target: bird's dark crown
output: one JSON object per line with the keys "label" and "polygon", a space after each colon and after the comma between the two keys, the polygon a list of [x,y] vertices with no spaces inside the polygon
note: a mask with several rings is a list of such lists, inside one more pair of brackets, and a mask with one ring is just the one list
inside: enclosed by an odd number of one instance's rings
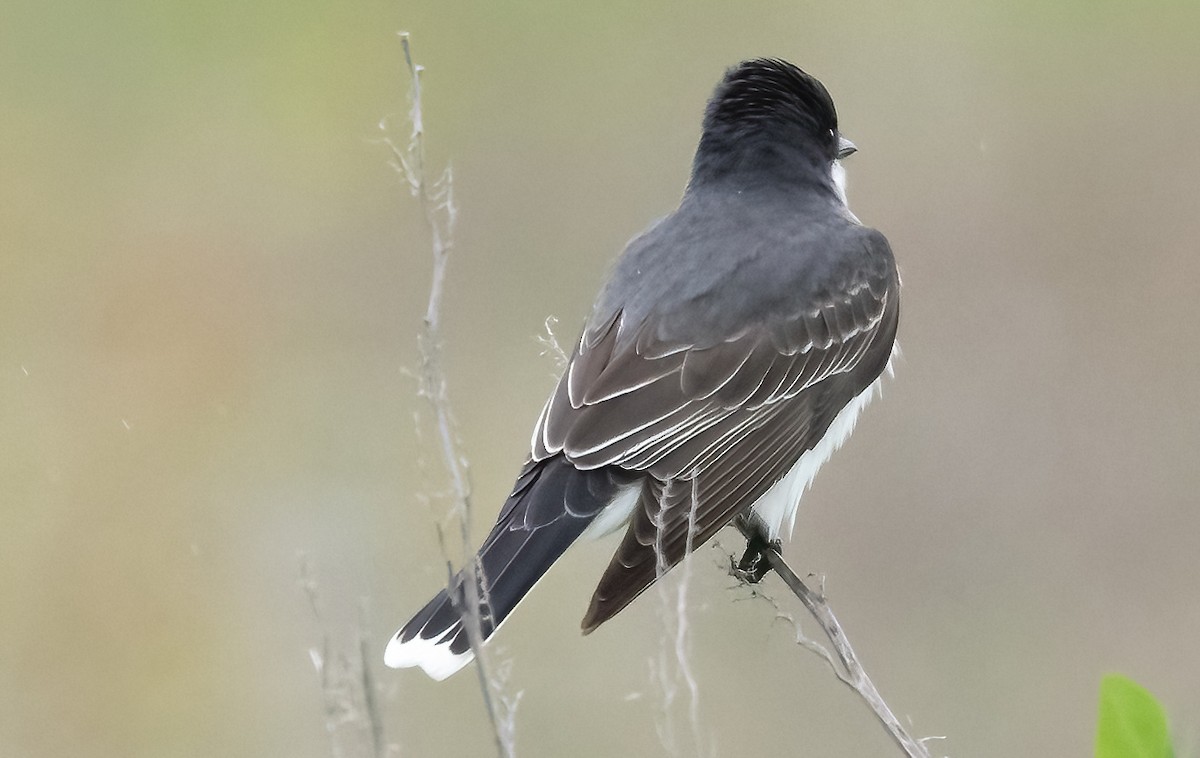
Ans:
{"label": "bird's dark crown", "polygon": [[804,154],[814,163],[831,161],[837,157],[838,141],[837,115],[831,96],[822,83],[793,64],[777,59],[757,59],[743,62],[729,69],[715,90],[706,110],[701,141],[697,154],[697,170],[704,164],[725,165],[723,158],[739,156],[738,164],[751,153],[772,154],[781,151],[793,151]]}

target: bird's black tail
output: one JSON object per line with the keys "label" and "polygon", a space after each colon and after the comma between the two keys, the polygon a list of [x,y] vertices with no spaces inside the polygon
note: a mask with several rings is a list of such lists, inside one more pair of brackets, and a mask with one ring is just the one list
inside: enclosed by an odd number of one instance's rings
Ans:
{"label": "bird's black tail", "polygon": [[[618,470],[580,471],[559,455],[543,461],[526,464],[494,527],[475,557],[477,596],[479,600],[478,622],[481,640],[486,641],[571,543],[575,541],[605,506],[610,504],[625,482]],[[393,637],[385,650],[385,664],[394,668],[419,666],[431,677],[441,681],[466,665],[473,657],[463,617],[467,602],[465,590],[466,571],[456,573],[448,588],[442,590]]]}

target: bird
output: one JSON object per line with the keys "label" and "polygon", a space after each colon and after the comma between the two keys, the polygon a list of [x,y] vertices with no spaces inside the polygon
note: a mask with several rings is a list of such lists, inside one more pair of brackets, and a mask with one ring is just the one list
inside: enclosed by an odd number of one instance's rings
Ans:
{"label": "bird", "polygon": [[[572,542],[624,531],[581,619],[585,635],[616,615],[666,572],[736,518],[745,519],[761,543],[776,543],[793,529],[798,503],[822,464],[844,443],[891,368],[899,317],[899,272],[885,235],[862,224],[847,206],[843,160],[858,149],[840,133],[834,102],[822,82],[785,60],[760,57],[728,68],[707,104],[689,179],[678,208],[630,241],[603,284],[561,377],[535,423],[528,455],[494,525],[472,561],[388,641],[383,659],[390,668],[418,667],[435,680],[445,679],[474,659],[469,624],[478,624],[477,643],[487,641]],[[478,613],[467,613],[468,598],[478,603]]]}

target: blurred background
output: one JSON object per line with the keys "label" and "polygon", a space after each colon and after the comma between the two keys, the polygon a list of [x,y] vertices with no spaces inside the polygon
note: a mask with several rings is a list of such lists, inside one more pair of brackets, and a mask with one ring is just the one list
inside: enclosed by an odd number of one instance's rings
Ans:
{"label": "blurred background", "polygon": [[[380,138],[405,139],[407,76],[396,31],[410,30],[424,78],[430,160],[453,163],[460,218],[445,299],[447,378],[476,489],[478,540],[507,494],[557,367],[536,340],[550,314],[569,345],[605,272],[627,239],[674,206],[685,182],[705,100],[726,66],[751,56],[785,56],[825,81],[860,152],[848,164],[854,212],[890,237],[904,275],[903,362],[805,500],[787,554],[800,571],[825,574],[831,602],[883,694],[918,735],[948,735],[935,752],[958,756],[1089,755],[1100,675],[1120,670],[1152,689],[1171,713],[1182,756],[1200,747],[1200,588],[1198,584],[1200,183],[1200,4],[1193,2],[780,3],[508,2],[71,2],[7,0],[0,32],[0,748],[3,756],[329,756],[333,750],[311,648],[352,651],[363,613],[387,736],[404,756],[488,755],[494,751],[472,672],[441,683],[381,667],[382,644],[446,578],[436,536],[446,486],[410,375],[431,272],[429,235]],[[653,673],[662,669],[662,602],[651,592],[587,639],[577,625],[614,542],[589,545],[567,557],[503,629],[495,653],[519,702],[516,744],[521,755],[666,755],[672,738],[678,755],[898,755],[865,707],[720,567],[740,541],[730,532],[691,562],[688,623],[701,726],[692,733],[685,688],[669,709]],[[317,619],[301,586],[302,559],[321,603]]]}

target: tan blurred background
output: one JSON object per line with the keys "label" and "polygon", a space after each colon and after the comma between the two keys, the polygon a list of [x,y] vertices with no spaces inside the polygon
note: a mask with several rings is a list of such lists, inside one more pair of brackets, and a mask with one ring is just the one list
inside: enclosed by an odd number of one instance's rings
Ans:
{"label": "tan blurred background", "polygon": [[[462,217],[445,300],[449,380],[483,521],[493,518],[521,459],[555,366],[534,340],[550,314],[569,343],[609,263],[628,238],[675,204],[686,177],[705,99],[726,65],[761,54],[790,58],[825,80],[860,151],[849,163],[853,209],[890,237],[904,273],[903,363],[805,501],[788,554],[802,570],[826,573],[831,601],[884,694],[919,734],[948,734],[938,752],[958,756],[1089,755],[1099,676],[1121,670],[1160,695],[1187,756],[1200,746],[1200,589],[1198,585],[1200,184],[1200,5],[1194,2],[937,3],[902,11],[893,3],[404,2],[100,3],[6,0],[0,39],[0,756],[328,756],[332,751],[310,649],[326,634],[349,649],[362,599],[376,647],[444,580],[433,525],[444,504],[420,499],[443,486],[432,450],[414,431],[416,338],[430,273],[428,234],[378,141],[384,116],[402,139],[407,80],[395,31],[408,28],[427,71],[425,108],[433,159],[453,161]],[[650,594],[588,639],[576,630],[610,544],[586,546],[556,569],[501,633],[523,756],[661,755],[662,697],[649,671],[660,650],[659,602]],[[716,755],[896,755],[866,710],[813,655],[796,648],[765,604],[741,601],[710,547],[691,565],[692,662],[700,687],[701,744]],[[493,751],[472,673],[434,684],[415,671],[385,672],[374,655],[388,737],[404,756],[486,755]],[[307,556],[326,621],[317,623],[299,586],[299,554]]]}

